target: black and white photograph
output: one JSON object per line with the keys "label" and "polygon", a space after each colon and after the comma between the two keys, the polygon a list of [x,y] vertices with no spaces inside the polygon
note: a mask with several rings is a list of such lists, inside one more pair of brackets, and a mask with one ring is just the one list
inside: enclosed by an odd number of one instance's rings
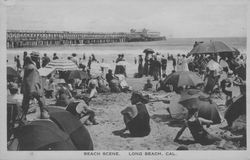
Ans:
{"label": "black and white photograph", "polygon": [[[215,151],[223,156],[228,156],[226,151],[235,152],[241,152],[242,159],[247,159],[248,142],[247,121],[247,43],[247,30],[249,1],[217,0],[206,1],[192,0],[188,1],[180,0],[39,0],[1,0],[0,5],[1,33],[0,40],[2,73],[1,82],[1,117],[4,124],[1,133],[3,155],[20,154],[27,153],[19,151],[29,151],[26,158],[36,157],[32,154],[53,153],[54,157],[63,157],[62,151],[80,151],[80,159],[92,158],[103,159],[121,158],[123,154],[130,159],[159,159],[174,158],[183,153],[194,153],[194,151]],[[207,158],[213,155],[205,154]]]}

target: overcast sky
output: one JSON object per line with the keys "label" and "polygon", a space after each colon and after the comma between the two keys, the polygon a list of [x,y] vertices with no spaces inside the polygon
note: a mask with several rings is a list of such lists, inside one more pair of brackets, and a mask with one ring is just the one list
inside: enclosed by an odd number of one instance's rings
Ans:
{"label": "overcast sky", "polygon": [[42,30],[88,31],[99,32],[129,32],[130,28],[140,29],[145,28],[161,32],[161,35],[177,37],[235,37],[246,37],[246,18],[247,8],[246,1],[242,0],[235,1],[229,0],[212,1],[194,0],[185,1],[183,0],[16,0],[15,5],[13,6],[9,6],[7,10],[8,16],[8,21],[7,25],[8,29]]}

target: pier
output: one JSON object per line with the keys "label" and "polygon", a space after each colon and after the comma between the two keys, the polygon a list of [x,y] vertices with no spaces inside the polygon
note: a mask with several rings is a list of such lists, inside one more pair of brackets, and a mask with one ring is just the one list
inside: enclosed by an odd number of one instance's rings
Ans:
{"label": "pier", "polygon": [[85,33],[81,32],[67,32],[61,31],[63,32],[51,31],[33,31],[13,30],[8,30],[7,33],[7,48],[11,48],[32,47],[49,46],[70,45],[87,44],[108,43],[117,43],[126,42],[129,35],[126,33],[99,33],[89,32]]}
{"label": "pier", "polygon": [[148,30],[144,29],[142,32],[133,30],[127,33],[125,32],[101,33],[95,32],[79,32],[57,31],[36,31],[14,30],[7,30],[7,48],[11,48],[34,47],[44,47],[48,46],[71,45],[81,45],[88,44],[111,43],[133,42],[144,41],[155,41],[166,40],[166,37],[160,36],[160,32],[149,32]]}

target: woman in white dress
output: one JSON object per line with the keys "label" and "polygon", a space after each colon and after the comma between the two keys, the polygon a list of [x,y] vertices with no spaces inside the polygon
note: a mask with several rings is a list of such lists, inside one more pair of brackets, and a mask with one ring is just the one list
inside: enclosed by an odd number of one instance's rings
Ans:
{"label": "woman in white dress", "polygon": [[189,61],[183,53],[182,58],[182,71],[189,71],[188,64]]}

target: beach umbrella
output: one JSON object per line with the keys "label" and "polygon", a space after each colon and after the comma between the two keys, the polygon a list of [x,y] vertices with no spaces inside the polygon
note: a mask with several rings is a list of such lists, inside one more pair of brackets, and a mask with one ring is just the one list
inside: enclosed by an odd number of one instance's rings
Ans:
{"label": "beach umbrella", "polygon": [[221,65],[213,60],[210,60],[207,64],[206,68],[207,66],[210,70],[220,72],[224,69],[220,66]]}
{"label": "beach umbrella", "polygon": [[9,66],[7,66],[7,76],[15,77],[19,77],[19,73],[13,68]]}
{"label": "beach umbrella", "polygon": [[61,71],[76,70],[78,70],[78,66],[73,62],[71,60],[61,59],[58,59],[54,60],[47,64],[45,68],[50,68]]}
{"label": "beach umbrella", "polygon": [[154,52],[154,50],[150,48],[148,48],[144,50],[143,53],[149,54],[153,54]]}
{"label": "beach umbrella", "polygon": [[69,135],[62,131],[56,124],[51,121],[47,120],[48,121],[42,120],[35,120],[37,121],[33,121],[29,124],[21,127],[16,130],[15,135],[18,139],[19,141],[19,146],[20,150],[76,150],[76,149],[69,136]]}
{"label": "beach umbrella", "polygon": [[72,70],[74,71],[70,71],[68,78],[69,79],[82,79],[80,80],[85,79],[89,79],[90,78],[87,73],[80,70]]}
{"label": "beach umbrella", "polygon": [[212,125],[213,124],[217,124],[221,123],[221,120],[220,115],[217,109],[217,105],[213,102],[210,100],[209,96],[199,90],[193,89],[189,89],[183,92],[182,91],[181,97],[179,103],[189,110],[197,110],[198,112],[198,117],[201,117],[205,119],[213,121]]}
{"label": "beach umbrella", "polygon": [[81,123],[78,118],[73,115],[73,114],[69,112],[64,109],[57,107],[50,106],[48,109],[50,116],[51,119],[66,133],[70,136],[70,138],[77,149],[78,150],[93,150],[93,143],[90,135],[87,129]]}
{"label": "beach umbrella", "polygon": [[188,55],[189,57],[189,55],[198,54],[203,54],[220,53],[226,53],[231,52],[229,53],[235,52],[235,49],[234,49],[223,42],[221,41],[210,41],[208,42],[200,43],[195,47],[192,49]]}
{"label": "beach umbrella", "polygon": [[184,86],[197,86],[199,84],[205,83],[202,80],[196,73],[188,71],[178,71],[176,72],[175,72],[166,77],[164,81],[163,82],[166,86],[166,84],[170,84],[177,87]]}

